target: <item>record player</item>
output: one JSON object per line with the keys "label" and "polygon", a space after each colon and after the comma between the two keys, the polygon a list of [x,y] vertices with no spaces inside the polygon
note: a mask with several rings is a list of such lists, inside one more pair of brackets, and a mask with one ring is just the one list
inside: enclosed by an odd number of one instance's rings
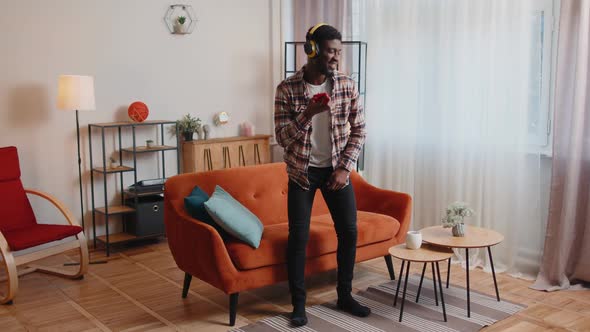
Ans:
{"label": "record player", "polygon": [[138,181],[136,185],[130,185],[128,188],[129,191],[138,193],[151,192],[163,191],[164,189],[164,184],[166,179],[162,178],[158,178],[160,179],[151,179]]}

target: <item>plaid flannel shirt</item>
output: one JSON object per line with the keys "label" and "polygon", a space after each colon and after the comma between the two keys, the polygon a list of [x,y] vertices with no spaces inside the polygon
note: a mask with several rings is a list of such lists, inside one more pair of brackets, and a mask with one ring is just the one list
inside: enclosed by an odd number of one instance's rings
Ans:
{"label": "plaid flannel shirt", "polygon": [[[303,76],[304,67],[294,75],[281,82],[276,89],[274,112],[275,134],[278,144],[285,149],[284,160],[287,165],[287,171],[290,179],[305,189],[309,191],[309,183],[307,173],[311,151],[311,142],[312,120],[304,114],[311,98],[308,94]],[[349,77],[337,72],[331,77],[332,81],[331,107],[330,111],[331,125],[332,155],[332,165],[333,169],[342,168],[350,172],[354,168],[366,135],[364,115],[355,81]],[[346,127],[350,123],[350,129]]]}

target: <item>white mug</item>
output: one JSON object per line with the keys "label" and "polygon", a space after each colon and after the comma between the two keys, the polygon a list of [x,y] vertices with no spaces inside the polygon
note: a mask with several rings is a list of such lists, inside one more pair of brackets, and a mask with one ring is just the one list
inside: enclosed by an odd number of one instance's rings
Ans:
{"label": "white mug", "polygon": [[422,234],[418,231],[409,231],[408,233],[407,231],[406,242],[406,247],[409,249],[418,249],[421,247],[422,241]]}

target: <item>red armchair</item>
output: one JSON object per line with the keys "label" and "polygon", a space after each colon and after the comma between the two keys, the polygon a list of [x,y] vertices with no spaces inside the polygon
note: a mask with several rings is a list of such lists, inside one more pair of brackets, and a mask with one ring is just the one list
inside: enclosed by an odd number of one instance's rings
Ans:
{"label": "red armchair", "polygon": [[[88,252],[87,243],[82,229],[76,222],[70,211],[56,199],[48,194],[35,190],[23,188],[20,178],[20,169],[16,146],[0,148],[0,253],[2,257],[0,266],[4,265],[8,276],[1,281],[8,280],[6,293],[0,293],[0,304],[11,304],[18,288],[18,276],[31,272],[38,271],[75,279],[82,279],[88,265]],[[63,214],[70,225],[38,224],[26,194],[36,195],[48,200]],[[31,264],[31,262],[79,247],[80,255],[80,264],[77,272],[69,272],[61,269]],[[78,239],[47,248],[14,257],[13,252],[34,247],[51,242],[74,236]],[[17,272],[18,266],[27,266],[22,270]]]}

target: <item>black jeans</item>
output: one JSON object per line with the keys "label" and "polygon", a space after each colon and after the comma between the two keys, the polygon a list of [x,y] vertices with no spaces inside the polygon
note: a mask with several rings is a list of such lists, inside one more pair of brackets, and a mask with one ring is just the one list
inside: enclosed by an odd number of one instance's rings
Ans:
{"label": "black jeans", "polygon": [[349,295],[352,289],[353,272],[356,253],[357,231],[357,214],[355,196],[351,183],[337,191],[327,190],[326,183],[334,170],[330,168],[319,168],[309,167],[308,174],[310,185],[310,190],[305,190],[292,181],[289,181],[288,192],[288,208],[289,230],[287,256],[289,286],[293,306],[305,304],[306,294],[304,279],[304,275],[306,256],[306,251],[309,235],[311,212],[316,191],[320,189],[331,214],[334,224],[338,239],[337,258],[338,270],[337,274],[338,282],[337,289],[339,297]]}

